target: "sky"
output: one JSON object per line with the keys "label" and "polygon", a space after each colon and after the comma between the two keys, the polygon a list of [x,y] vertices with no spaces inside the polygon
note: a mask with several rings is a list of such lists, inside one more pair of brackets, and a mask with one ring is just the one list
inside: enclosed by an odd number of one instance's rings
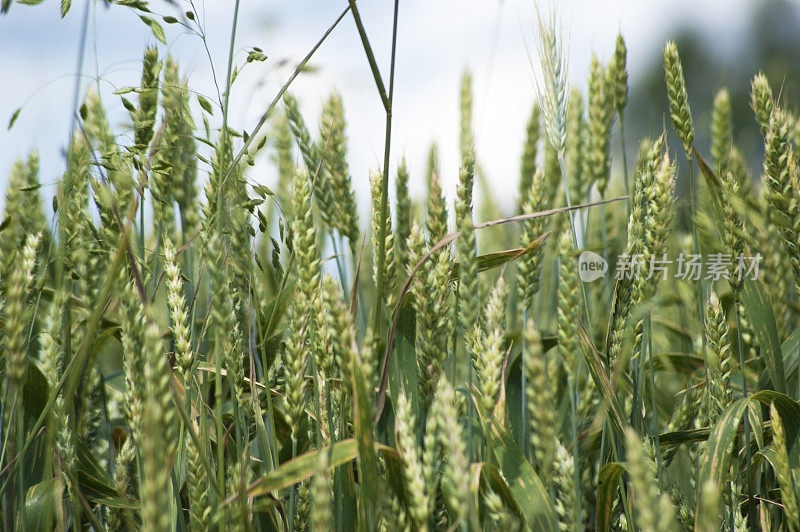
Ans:
{"label": "sky", "polygon": [[[432,142],[438,142],[445,192],[452,200],[458,175],[458,99],[461,75],[468,68],[474,77],[476,153],[496,197],[505,211],[513,208],[525,123],[536,96],[531,57],[535,58],[536,3],[532,0],[400,0],[392,144],[392,173],[401,156],[406,158],[412,175],[411,194],[422,197],[427,153]],[[114,89],[139,83],[141,55],[147,46],[158,44],[161,54],[172,53],[188,76],[190,87],[216,102],[215,78],[224,79],[233,21],[233,1],[195,0],[206,36],[205,40],[175,25],[165,25],[168,46],[160,45],[132,10],[88,0],[88,30],[81,77],[76,76],[86,2],[77,0],[64,20],[59,18],[59,3],[52,0],[35,7],[15,4],[0,22],[0,186],[3,190],[13,161],[33,149],[40,150],[42,193],[47,204],[64,169],[64,148],[69,137],[76,80],[81,94],[91,87],[100,92],[116,130],[124,133],[128,119]],[[563,0],[557,5],[567,49],[570,83],[584,88],[593,52],[604,63],[611,56],[618,31],[626,38],[631,81],[659,54],[663,44],[683,23],[702,24],[711,41],[724,49],[745,23],[753,0]],[[230,123],[236,129],[250,131],[291,72],[348,3],[344,0],[241,1],[234,52],[235,64],[242,64],[249,48],[260,47],[268,57],[266,62],[247,64],[232,89]],[[323,101],[334,88],[342,94],[346,112],[351,170],[363,216],[368,202],[368,174],[383,162],[385,115],[352,16],[346,16],[312,58],[313,71],[299,76],[290,89],[298,98],[309,125],[315,130]],[[383,76],[388,79],[393,3],[389,0],[359,1],[363,21]],[[276,170],[262,157],[247,175],[254,182],[272,184]],[[175,15],[187,2],[175,0],[179,8],[162,1],[151,1],[151,9],[160,15]],[[5,129],[11,115],[22,108],[12,130]]]}

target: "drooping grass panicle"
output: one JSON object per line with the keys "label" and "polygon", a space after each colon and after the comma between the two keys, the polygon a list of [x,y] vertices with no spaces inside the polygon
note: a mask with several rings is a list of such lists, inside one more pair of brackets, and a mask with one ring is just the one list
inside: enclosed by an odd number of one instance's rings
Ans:
{"label": "drooping grass panicle", "polygon": [[694,129],[683,70],[677,47],[674,41],[669,40],[664,48],[664,64],[665,76],[669,106],[672,123],[676,133],[682,142],[686,157],[691,159],[691,151],[694,140]]}

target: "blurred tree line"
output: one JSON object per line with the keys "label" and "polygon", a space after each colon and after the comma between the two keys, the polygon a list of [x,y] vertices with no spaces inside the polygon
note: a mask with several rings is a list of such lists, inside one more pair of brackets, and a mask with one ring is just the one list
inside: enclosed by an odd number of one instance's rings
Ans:
{"label": "blurred tree line", "polygon": [[[752,4],[746,27],[741,34],[727,35],[728,40],[724,49],[711,42],[709,32],[701,25],[688,23],[673,33],[683,64],[696,133],[696,147],[705,158],[709,155],[711,110],[714,97],[720,88],[727,87],[731,97],[734,141],[749,162],[754,179],[760,178],[763,152],[763,142],[750,106],[750,83],[756,73],[763,71],[769,80],[775,95],[790,106],[799,101],[800,79],[800,3],[789,0],[756,0]],[[661,55],[653,54],[651,63],[640,78],[633,79],[629,105],[626,114],[626,135],[629,159],[635,156],[637,148],[633,140],[645,136],[657,137],[666,126],[669,144],[679,160],[684,159],[680,143],[669,125],[669,113]],[[679,180],[680,191],[686,191],[688,171],[683,160]]]}

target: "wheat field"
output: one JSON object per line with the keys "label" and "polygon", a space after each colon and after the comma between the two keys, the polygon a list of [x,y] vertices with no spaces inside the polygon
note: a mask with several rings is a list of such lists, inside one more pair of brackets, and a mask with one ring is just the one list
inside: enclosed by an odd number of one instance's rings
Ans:
{"label": "wheat field", "polygon": [[[82,95],[56,194],[45,196],[35,150],[11,167],[0,229],[0,492],[4,530],[643,530],[800,530],[800,177],[800,122],[787,98],[761,73],[751,81],[751,118],[763,134],[764,160],[748,160],[734,143],[730,93],[719,88],[711,112],[711,149],[698,145],[679,50],[672,40],[663,46],[665,122],[680,140],[626,138],[627,49],[621,34],[608,61],[592,60],[585,92],[568,86],[564,43],[557,19],[541,14],[532,56],[536,82],[519,170],[515,213],[498,208],[474,142],[472,77],[465,72],[460,90],[460,167],[456,197],[447,201],[434,145],[424,175],[412,175],[402,153],[391,152],[394,46],[390,71],[380,71],[355,1],[349,0],[337,21],[354,20],[387,117],[383,165],[368,176],[350,175],[345,102],[336,91],[327,96],[320,116],[304,116],[290,86],[331,31],[322,36],[249,132],[237,130],[228,121],[228,102],[235,87],[234,38],[220,99],[194,93],[181,66],[157,45],[143,50],[140,84],[118,89],[111,101],[90,90]],[[142,0],[116,0],[112,9],[132,9],[162,43],[173,25],[202,30],[192,3],[182,17],[156,17]],[[249,171],[258,159],[275,166],[279,181],[271,188],[255,181]],[[355,187],[370,182],[369,220],[359,219]],[[112,128],[106,115],[111,107],[129,111],[125,134]],[[261,49],[250,49],[245,63],[267,61]],[[425,181],[425,197],[410,195],[413,180]],[[680,172],[689,193],[675,191]]]}

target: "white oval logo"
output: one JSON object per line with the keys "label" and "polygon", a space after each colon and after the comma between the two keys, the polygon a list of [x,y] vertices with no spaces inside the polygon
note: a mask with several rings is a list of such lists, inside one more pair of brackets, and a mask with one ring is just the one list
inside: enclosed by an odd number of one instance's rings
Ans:
{"label": "white oval logo", "polygon": [[579,274],[582,281],[588,283],[603,277],[608,270],[608,263],[603,257],[591,251],[587,250],[581,253],[579,257]]}

